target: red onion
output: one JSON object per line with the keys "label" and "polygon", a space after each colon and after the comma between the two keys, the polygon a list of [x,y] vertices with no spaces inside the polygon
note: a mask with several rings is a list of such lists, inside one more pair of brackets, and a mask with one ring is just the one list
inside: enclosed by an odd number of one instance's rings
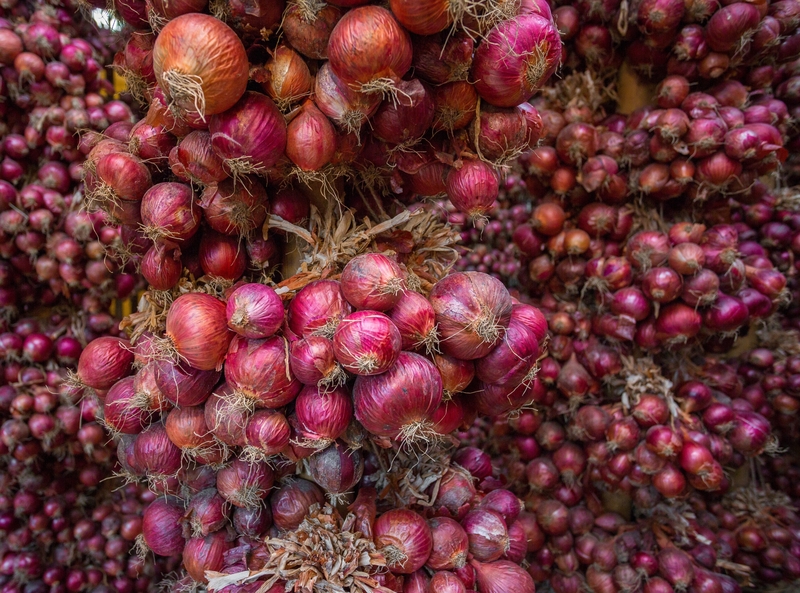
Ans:
{"label": "red onion", "polygon": [[298,479],[288,482],[273,493],[270,498],[270,503],[275,526],[282,530],[292,530],[297,528],[305,517],[310,507],[315,504],[322,504],[324,500],[323,493],[317,485],[306,480]]}
{"label": "red onion", "polygon": [[189,186],[178,183],[167,182],[154,185],[145,193],[141,203],[141,215],[142,221],[145,226],[145,235],[154,240],[163,238],[179,243],[189,239],[198,231],[200,219],[200,213],[193,203],[193,192]]}
{"label": "red onion", "polygon": [[301,389],[301,385],[291,373],[289,366],[288,343],[282,336],[275,336],[261,340],[249,340],[238,335],[231,342],[225,361],[224,373],[227,382],[235,391],[231,400],[231,406],[248,409],[259,408],[278,408],[291,402]]}
{"label": "red onion", "polygon": [[166,333],[179,356],[195,369],[208,371],[221,369],[233,334],[229,331],[226,323],[224,303],[205,293],[190,293],[179,296],[171,305],[166,320]]}
{"label": "red onion", "polygon": [[306,385],[314,385],[323,390],[335,389],[345,383],[348,377],[335,358],[332,341],[322,337],[312,336],[307,338],[300,339],[291,343],[290,362],[291,370],[300,382]]}
{"label": "red onion", "polygon": [[244,236],[254,229],[261,226],[266,218],[267,212],[267,195],[263,184],[253,176],[240,176],[235,179],[226,179],[220,182],[207,185],[201,197],[200,204],[203,210],[204,216],[210,227],[216,231],[231,236]]}
{"label": "red onion", "polygon": [[138,435],[134,447],[134,451],[137,461],[150,476],[164,478],[174,475],[181,468],[181,451],[169,439],[164,426],[158,422],[151,425]]}
{"label": "red onion", "polygon": [[311,456],[308,462],[310,476],[327,492],[335,494],[341,494],[350,490],[361,480],[363,473],[363,462],[362,455],[359,450],[349,448],[345,445],[338,442]]}
{"label": "red onion", "polygon": [[347,370],[357,375],[367,376],[380,374],[392,367],[401,349],[401,339],[399,331],[388,316],[376,311],[361,310],[342,319],[335,332],[333,342],[334,353],[338,362]]}
{"label": "red onion", "polygon": [[267,495],[273,484],[274,476],[271,468],[264,462],[249,463],[239,460],[234,460],[231,464],[218,471],[216,487],[222,497],[234,506],[244,508],[253,508],[259,505]]}
{"label": "red onion", "polygon": [[231,109],[212,117],[209,121],[212,148],[222,159],[227,170],[235,176],[242,174],[264,172],[276,163],[286,147],[286,125],[281,113],[268,96],[248,90]]}
{"label": "red onion", "polygon": [[483,593],[535,593],[535,587],[532,577],[516,563],[505,560],[500,560],[488,563],[482,563],[473,559],[470,564],[475,570],[479,590]]}
{"label": "red onion", "polygon": [[442,347],[446,353],[461,359],[472,360],[485,356],[497,345],[504,334],[510,320],[512,305],[508,292],[499,281],[485,274],[474,272],[452,274],[439,281],[432,290],[429,299],[436,313],[436,319],[439,329]]}
{"label": "red onion", "polygon": [[430,556],[433,542],[430,528],[422,517],[413,511],[402,509],[394,509],[383,514],[376,520],[373,527],[375,544],[385,557],[387,562],[387,566],[392,572],[402,574],[410,574],[423,567]]}
{"label": "red onion", "polygon": [[438,335],[436,330],[435,313],[429,301],[418,293],[408,290],[403,293],[398,301],[388,314],[399,331],[401,336],[403,350],[419,350],[424,349],[428,355],[438,350]]}
{"label": "red onion", "polygon": [[426,566],[433,570],[452,570],[466,566],[469,544],[468,537],[461,525],[452,519],[445,517],[434,517],[428,521],[433,541],[431,552],[426,562]]}
{"label": "red onion", "polygon": [[356,256],[347,264],[342,272],[341,285],[343,295],[352,306],[357,309],[371,309],[377,311],[385,311],[395,306],[400,299],[405,288],[405,274],[396,262],[382,254],[374,253],[368,253]]}
{"label": "red onion", "polygon": [[283,325],[284,317],[283,305],[281,299],[271,287],[265,285],[252,283],[239,286],[229,295],[226,306],[226,314],[228,322],[228,327],[238,334],[251,339],[271,337]]}
{"label": "red onion", "polygon": [[478,94],[488,102],[499,107],[513,107],[530,99],[534,92],[546,82],[554,72],[561,59],[561,41],[553,21],[536,14],[525,14],[503,21],[493,28],[476,50],[471,73]]}
{"label": "red onion", "polygon": [[224,527],[228,520],[225,501],[213,487],[201,491],[193,495],[187,507],[185,520],[188,525],[188,530],[192,537],[203,537]]}
{"label": "red onion", "polygon": [[329,36],[327,52],[331,69],[343,81],[364,93],[380,92],[393,90],[397,81],[404,76],[411,66],[412,56],[411,42],[408,34],[397,22],[391,12],[383,8],[375,6],[362,6],[349,11],[340,19]]}
{"label": "red onion", "polygon": [[300,112],[289,124],[287,130],[287,139],[285,151],[286,156],[302,171],[318,171],[330,163],[335,155],[337,146],[335,129],[326,116],[320,111],[312,100],[308,99],[303,105]]}
{"label": "red onion", "polygon": [[528,377],[534,368],[539,352],[538,342],[532,330],[520,322],[512,315],[511,320],[501,343],[487,355],[477,361],[475,368],[477,378],[486,383],[491,383],[517,386]]}
{"label": "red onion", "polygon": [[353,390],[355,416],[368,431],[379,436],[403,440],[411,442],[419,438],[426,438],[426,432],[430,432],[430,419],[442,400],[442,385],[440,376],[434,365],[419,355],[402,351],[393,367],[381,375],[357,377]]}
{"label": "red onion", "polygon": [[301,392],[295,401],[295,412],[297,420],[297,431],[302,437],[311,441],[319,441],[318,445],[323,447],[340,437],[346,430],[353,416],[353,405],[349,394],[343,387],[324,392],[315,387],[307,386]]}
{"label": "red onion", "polygon": [[298,292],[291,301],[288,308],[288,325],[293,333],[301,337],[320,336],[332,339],[336,328],[342,318],[350,314],[352,310],[350,304],[345,300],[339,281],[327,280],[319,280],[310,283]]}
{"label": "red onion", "polygon": [[159,498],[152,502],[144,512],[142,524],[142,536],[149,549],[160,556],[171,556],[179,554],[183,551],[185,543],[182,533],[181,522],[184,512],[177,504],[167,499]]}
{"label": "red onion", "polygon": [[228,539],[228,534],[224,531],[217,531],[203,538],[192,538],[187,541],[183,551],[183,564],[188,574],[196,581],[206,583],[206,571],[218,571],[223,568],[225,553],[234,546]]}
{"label": "red onion", "polygon": [[94,389],[106,390],[111,388],[116,382],[131,373],[134,356],[130,349],[128,342],[119,338],[111,337],[101,337],[91,342],[83,349],[78,363],[77,378],[83,384]]}
{"label": "red onion", "polygon": [[150,411],[137,404],[133,377],[128,377],[117,382],[109,391],[105,398],[103,412],[105,425],[113,432],[128,434],[139,434],[149,423]]}
{"label": "red onion", "polygon": [[446,182],[448,198],[456,208],[472,217],[481,217],[487,213],[498,196],[499,182],[494,169],[482,161],[476,159],[463,161],[461,168],[452,168],[447,176]]}
{"label": "red onion", "polygon": [[[181,166],[189,180],[204,185],[221,182],[226,179],[227,175],[223,165],[223,159],[216,154],[212,147],[210,133],[204,130],[194,130],[181,139],[174,151],[177,163]],[[171,167],[176,175],[175,166],[171,161]]]}
{"label": "red onion", "polygon": [[702,326],[702,317],[696,310],[689,306],[679,303],[672,303],[662,309],[655,325],[657,334],[660,338],[670,343],[682,343],[696,336],[699,332]]}
{"label": "red onion", "polygon": [[158,367],[155,373],[155,378],[158,389],[164,398],[176,406],[190,406],[202,404],[210,395],[219,378],[220,373],[213,370],[207,371],[201,371],[188,366],[175,365],[166,361],[156,361]]}

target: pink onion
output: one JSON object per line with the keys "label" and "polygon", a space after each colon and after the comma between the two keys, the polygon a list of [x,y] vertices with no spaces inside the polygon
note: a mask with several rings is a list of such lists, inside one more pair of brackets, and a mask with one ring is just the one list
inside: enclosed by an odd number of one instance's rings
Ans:
{"label": "pink onion", "polygon": [[228,297],[226,308],[226,314],[229,327],[238,334],[250,339],[265,338],[274,335],[282,325],[284,320],[284,311],[281,299],[271,287],[265,285],[252,283],[239,286]]}
{"label": "pink onion", "polygon": [[388,257],[378,253],[367,253],[356,256],[347,264],[342,272],[341,281],[342,294],[355,309],[371,309],[377,311],[385,311],[395,306],[399,301],[406,286],[406,275],[397,263]]}

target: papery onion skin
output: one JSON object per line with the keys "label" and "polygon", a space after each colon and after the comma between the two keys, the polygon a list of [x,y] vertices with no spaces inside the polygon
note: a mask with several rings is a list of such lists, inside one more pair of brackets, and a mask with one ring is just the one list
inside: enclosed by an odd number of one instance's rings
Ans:
{"label": "papery onion skin", "polygon": [[338,326],[334,335],[333,345],[337,361],[347,370],[357,375],[367,376],[380,374],[390,369],[400,352],[402,343],[399,331],[388,316],[376,311],[361,310],[345,317]]}
{"label": "papery onion skin", "polygon": [[499,181],[495,171],[489,164],[477,159],[464,160],[460,169],[452,168],[449,172],[446,179],[447,195],[453,205],[458,209],[473,217],[480,217],[485,215],[493,205],[499,194]]}
{"label": "papery onion skin", "polygon": [[464,272],[452,274],[439,281],[432,290],[429,299],[435,310],[442,348],[449,355],[466,360],[474,360],[485,356],[500,342],[510,321],[513,303],[508,292],[499,280],[478,272]]}
{"label": "papery onion skin", "polygon": [[[199,114],[203,118],[225,111],[234,105],[245,92],[249,73],[247,56],[243,45],[234,31],[213,16],[196,13],[191,13],[172,19],[159,33],[153,49],[153,64],[156,77],[163,89],[180,108],[186,112]],[[199,77],[202,83],[189,86],[201,86],[193,92],[182,92],[182,86],[170,73]]]}
{"label": "papery onion skin", "polygon": [[558,32],[553,23],[540,15],[530,14],[518,16],[502,22],[490,31],[476,51],[471,73],[478,94],[488,102],[498,107],[513,107],[528,100],[554,73],[561,59],[561,42]]}
{"label": "papery onion skin", "polygon": [[310,98],[303,105],[299,114],[288,124],[285,152],[286,156],[303,171],[318,171],[330,163],[336,153],[336,131],[332,123]]}
{"label": "papery onion skin", "polygon": [[460,568],[466,565],[469,546],[468,537],[466,533],[459,523],[449,517],[433,517],[428,522],[432,535],[433,545],[431,553],[425,565],[432,570],[451,570]]}
{"label": "papery onion skin", "polygon": [[423,430],[429,425],[432,417],[442,400],[442,384],[440,375],[433,364],[421,356],[413,353],[401,352],[392,368],[380,375],[358,377],[353,388],[353,395],[355,414],[360,423],[371,433],[388,438],[401,438],[416,428]]}
{"label": "papery onion skin", "polygon": [[412,511],[404,509],[394,509],[383,514],[376,520],[373,527],[375,546],[387,556],[387,566],[392,572],[400,574],[410,574],[422,568],[430,555],[433,543],[430,528],[420,515]]}
{"label": "papery onion skin", "polygon": [[234,334],[228,330],[225,314],[225,304],[210,295],[199,293],[189,293],[178,297],[171,305],[166,320],[166,333],[181,358],[194,368],[204,371],[220,370],[228,350],[228,346]]}
{"label": "papery onion skin", "polygon": [[325,499],[322,491],[315,483],[301,479],[297,479],[279,488],[271,495],[270,500],[274,523],[277,528],[283,530],[289,530],[296,529],[305,517],[310,506],[314,504],[323,504]]}

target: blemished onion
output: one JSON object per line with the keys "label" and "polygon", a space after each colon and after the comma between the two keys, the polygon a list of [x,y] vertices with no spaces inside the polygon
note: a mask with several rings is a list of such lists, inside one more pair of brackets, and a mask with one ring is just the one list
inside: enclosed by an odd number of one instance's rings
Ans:
{"label": "blemished onion", "polygon": [[225,553],[234,546],[225,530],[215,532],[203,538],[192,538],[187,540],[183,552],[183,565],[189,575],[196,581],[202,583],[207,583],[206,571],[220,571],[224,565]]}
{"label": "blemished onion", "polygon": [[289,365],[289,344],[282,336],[274,336],[266,339],[250,340],[237,335],[231,342],[227,354],[224,372],[226,380],[234,390],[239,399],[238,403],[249,409],[256,408],[278,408],[291,402],[299,392],[302,386],[292,374]]}
{"label": "blemished onion", "polygon": [[353,417],[353,406],[351,397],[347,390],[341,387],[328,391],[322,391],[316,387],[306,386],[295,399],[295,414],[297,421],[296,431],[304,438],[310,441],[316,441],[323,447],[340,437],[344,433]]}
{"label": "blemished onion", "polygon": [[305,385],[314,385],[323,390],[334,389],[344,384],[347,379],[347,375],[336,360],[332,341],[326,338],[318,336],[312,336],[291,342],[290,365],[292,371],[299,381]]}
{"label": "blemished onion", "polygon": [[433,517],[428,522],[431,532],[433,545],[425,566],[433,570],[452,570],[460,568],[466,565],[469,548],[469,542],[467,534],[459,523],[449,517]]}
{"label": "blemished onion", "polygon": [[404,509],[395,509],[385,513],[378,517],[373,526],[374,540],[376,546],[386,558],[387,566],[392,572],[400,574],[410,574],[423,567],[431,553],[433,542],[430,528],[423,517],[412,511]]}
{"label": "blemished onion", "polygon": [[561,60],[561,40],[553,21],[536,14],[525,14],[501,22],[490,31],[476,50],[471,72],[471,78],[479,95],[488,102],[499,107],[513,107],[528,100],[553,74]]}
{"label": "blemished onion", "polygon": [[412,47],[409,35],[399,24],[389,10],[376,6],[363,6],[348,11],[336,25],[330,35],[327,51],[330,67],[339,78],[364,93],[391,91],[399,80],[410,69],[412,60]]}
{"label": "blemished onion", "polygon": [[212,229],[220,233],[233,236],[245,236],[254,229],[261,226],[266,218],[268,210],[268,201],[265,187],[256,177],[249,176],[240,176],[235,180],[229,178],[217,183],[208,184],[201,195],[200,205],[204,212],[204,218]]}
{"label": "blemished onion", "polygon": [[432,354],[438,350],[438,337],[435,320],[435,312],[427,299],[418,293],[408,290],[403,292],[399,300],[389,312],[389,316],[400,332],[402,343],[402,349],[418,351],[423,350],[428,354]]}
{"label": "blemished onion", "polygon": [[314,480],[318,484],[328,492],[335,494],[341,494],[351,490],[362,478],[364,466],[362,453],[356,449],[352,449],[342,443],[338,442],[313,455],[308,460],[309,473]]}
{"label": "blemished onion", "polygon": [[288,308],[288,324],[290,329],[295,335],[305,337],[320,336],[332,339],[336,328],[341,320],[352,312],[352,307],[343,294],[341,285],[338,281],[330,280],[319,280],[310,283],[300,290],[291,301]]}
{"label": "blemished onion", "polygon": [[483,562],[489,562],[501,558],[508,548],[509,544],[506,522],[499,513],[490,509],[477,508],[469,512],[461,523],[468,537],[470,554],[476,559]]}
{"label": "blemished onion", "polygon": [[456,208],[472,217],[478,218],[486,215],[498,197],[499,191],[499,182],[496,171],[488,164],[478,159],[464,160],[460,168],[452,168],[448,174],[446,180],[447,195],[451,202]]}
{"label": "blemished onion", "polygon": [[136,396],[133,377],[127,377],[117,382],[107,393],[103,406],[104,422],[111,431],[126,434],[138,434],[149,424],[150,411],[136,404]]}
{"label": "blemished onion", "polygon": [[193,114],[203,119],[224,112],[233,106],[245,92],[249,74],[249,65],[243,44],[236,33],[221,21],[209,15],[197,13],[190,13],[176,18],[167,23],[157,37],[153,49],[153,65],[156,79],[170,102],[187,114]]}
{"label": "blemished onion", "polygon": [[185,511],[177,503],[162,497],[151,502],[145,510],[142,519],[142,536],[149,549],[160,556],[170,556],[181,553],[184,548],[185,542],[182,532],[181,520]]}
{"label": "blemished onion", "polygon": [[436,283],[430,294],[429,299],[436,313],[436,319],[439,329],[441,345],[446,354],[465,360],[474,360],[487,355],[501,340],[510,321],[513,303],[507,290],[500,281],[486,274],[475,272],[453,273]]}
{"label": "blemished onion", "polygon": [[373,376],[358,376],[353,388],[353,398],[356,419],[372,434],[389,438],[413,441],[420,438],[425,438],[425,433],[430,431],[430,420],[442,401],[442,385],[441,378],[436,368],[431,362],[419,355],[407,352],[401,352],[393,366],[385,373]]}
{"label": "blemished onion", "polygon": [[301,171],[318,171],[331,162],[335,154],[337,146],[336,140],[337,136],[334,126],[326,116],[317,106],[313,100],[308,99],[303,104],[299,112],[288,125],[286,136],[285,154]]}
{"label": "blemished onion", "polygon": [[284,311],[282,301],[273,288],[262,284],[250,283],[237,287],[228,297],[226,305],[226,314],[228,327],[238,334],[251,339],[265,338],[274,335],[282,326],[284,319]]}
{"label": "blemished onion", "polygon": [[477,583],[481,593],[535,593],[535,585],[532,576],[516,563],[506,560],[502,560],[486,563],[482,563],[473,559],[470,564],[475,570]]}
{"label": "blemished onion", "polygon": [[394,364],[401,350],[402,344],[400,333],[389,317],[377,311],[360,310],[342,319],[335,332],[333,342],[334,353],[338,362],[347,370],[357,375],[364,376],[377,375],[386,371]]}
{"label": "blemished onion", "polygon": [[270,497],[270,504],[274,523],[277,528],[283,530],[289,530],[296,529],[305,517],[311,505],[324,503],[324,495],[318,486],[312,482],[300,478],[286,483],[275,491]]}
{"label": "blemished onion", "polygon": [[253,508],[260,505],[262,500],[265,499],[273,485],[274,477],[273,471],[266,462],[256,462],[250,463],[236,459],[228,465],[217,472],[216,488],[222,497],[234,506],[242,508]]}
{"label": "blemished onion", "polygon": [[202,293],[190,293],[179,296],[171,305],[166,319],[166,334],[179,356],[191,366],[202,371],[219,370],[222,366],[231,340],[234,335],[227,327],[225,311],[225,304],[212,296]]}
{"label": "blemished onion", "polygon": [[154,240],[166,239],[175,243],[180,243],[189,239],[197,232],[202,217],[194,202],[194,195],[191,187],[181,183],[165,182],[154,185],[145,193],[140,206],[141,218],[145,236]]}
{"label": "blemished onion", "polygon": [[129,375],[132,371],[134,359],[134,355],[127,340],[108,336],[98,338],[89,343],[81,353],[76,374],[80,383],[94,389],[103,390],[108,390],[119,380]]}
{"label": "blemished onion", "polygon": [[223,159],[224,165],[233,175],[252,173],[263,173],[277,163],[287,146],[287,127],[283,116],[272,100],[264,94],[248,91],[229,109],[210,118],[209,129],[213,149]]}
{"label": "blemished onion", "polygon": [[406,274],[394,260],[380,253],[365,253],[357,256],[350,260],[343,270],[341,277],[341,291],[347,301],[356,309],[368,309],[376,311],[387,311],[396,305],[400,299],[406,287]]}

